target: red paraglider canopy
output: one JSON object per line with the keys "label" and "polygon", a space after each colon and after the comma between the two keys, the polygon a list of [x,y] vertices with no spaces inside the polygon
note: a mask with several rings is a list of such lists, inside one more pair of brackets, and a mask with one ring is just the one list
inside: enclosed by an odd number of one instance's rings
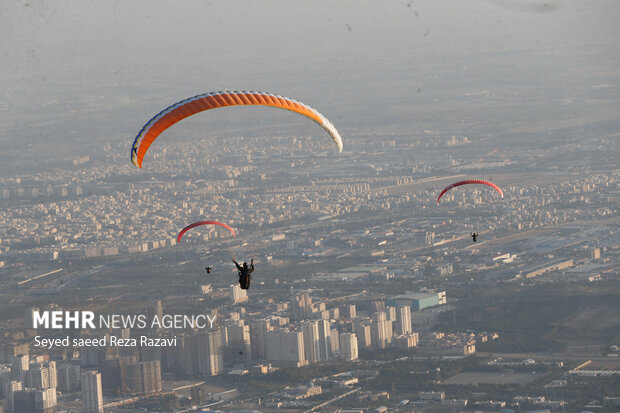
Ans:
{"label": "red paraglider canopy", "polygon": [[225,224],[217,221],[200,221],[191,224],[181,230],[178,235],[177,239],[177,243],[179,243],[183,235],[189,230],[197,226],[206,225],[218,225],[228,229],[232,234],[234,236],[236,236],[234,231],[232,228]]}
{"label": "red paraglider canopy", "polygon": [[502,190],[496,185],[489,181],[474,179],[476,180],[470,180],[460,181],[452,184],[442,190],[437,199],[437,204],[438,204],[443,195],[450,190],[458,186],[469,184],[480,184],[489,186],[497,190],[503,199],[504,194]]}

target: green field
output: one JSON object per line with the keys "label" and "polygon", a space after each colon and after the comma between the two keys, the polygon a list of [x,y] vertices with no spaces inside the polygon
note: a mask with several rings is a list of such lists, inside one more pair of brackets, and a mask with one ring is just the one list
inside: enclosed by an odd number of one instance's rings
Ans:
{"label": "green field", "polygon": [[613,281],[590,284],[560,284],[538,285],[530,287],[503,286],[499,288],[462,287],[455,291],[448,291],[448,295],[461,298],[456,313],[457,325],[452,312],[441,315],[439,328],[450,330],[469,328],[476,331],[499,331],[500,339],[493,342],[479,344],[478,350],[500,352],[556,352],[565,350],[571,346],[586,345],[605,346],[620,341],[620,301]]}

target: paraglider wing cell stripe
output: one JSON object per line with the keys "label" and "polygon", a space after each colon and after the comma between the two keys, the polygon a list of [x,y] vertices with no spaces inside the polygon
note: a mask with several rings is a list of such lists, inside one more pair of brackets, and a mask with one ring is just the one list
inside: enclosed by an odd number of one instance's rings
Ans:
{"label": "paraglider wing cell stripe", "polygon": [[195,227],[203,225],[218,225],[223,227],[229,230],[235,238],[236,235],[233,229],[227,225],[223,223],[216,221],[200,221],[191,224],[184,228],[180,231],[177,237],[177,243],[179,243],[183,235],[189,230]]}
{"label": "paraglider wing cell stripe", "polygon": [[503,198],[504,195],[502,190],[496,185],[491,182],[483,180],[466,180],[464,181],[460,181],[452,184],[443,189],[439,195],[437,199],[437,204],[438,204],[443,195],[447,192],[453,188],[463,185],[470,184],[480,184],[489,186],[495,189],[500,195]]}
{"label": "paraglider wing cell stripe", "polygon": [[301,103],[291,99],[277,95],[260,92],[245,91],[239,92],[225,91],[227,92],[215,92],[198,95],[178,102],[161,111],[142,127],[134,141],[131,152],[131,159],[135,166],[142,167],[143,159],[148,149],[153,142],[161,133],[174,124],[192,115],[206,110],[228,106],[245,105],[259,105],[275,107],[295,112],[311,119],[325,129],[335,142],[338,150],[342,152],[342,140],[338,132],[332,123],[316,110]]}

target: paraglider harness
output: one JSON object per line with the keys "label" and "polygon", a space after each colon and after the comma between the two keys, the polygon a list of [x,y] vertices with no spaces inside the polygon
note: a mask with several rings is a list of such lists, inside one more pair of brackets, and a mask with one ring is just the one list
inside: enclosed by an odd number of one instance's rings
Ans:
{"label": "paraglider harness", "polygon": [[239,282],[241,289],[249,289],[251,280],[251,274],[254,270],[253,259],[251,261],[249,268],[246,261],[243,266],[240,266],[234,258],[233,260],[238,270],[239,278]]}

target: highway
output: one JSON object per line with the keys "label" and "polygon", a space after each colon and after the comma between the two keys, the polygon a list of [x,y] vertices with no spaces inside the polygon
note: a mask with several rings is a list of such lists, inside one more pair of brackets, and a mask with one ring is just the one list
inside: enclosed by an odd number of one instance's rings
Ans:
{"label": "highway", "polygon": [[40,278],[58,273],[59,272],[64,271],[62,270],[64,269],[60,268],[40,275],[23,280],[18,282],[17,285],[22,285]]}

